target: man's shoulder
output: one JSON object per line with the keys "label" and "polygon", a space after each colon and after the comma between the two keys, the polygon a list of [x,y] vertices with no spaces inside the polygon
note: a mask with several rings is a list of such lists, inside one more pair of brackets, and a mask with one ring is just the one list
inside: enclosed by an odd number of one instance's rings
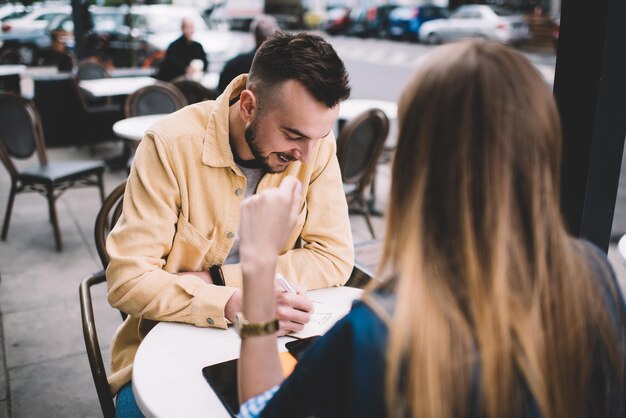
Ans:
{"label": "man's shoulder", "polygon": [[183,36],[176,38],[175,40],[170,43],[168,49],[174,47],[175,47],[183,43]]}
{"label": "man's shoulder", "polygon": [[207,127],[211,113],[214,107],[214,101],[206,101],[190,105],[164,117],[156,122],[148,131],[160,139],[158,140],[171,146],[175,145],[179,146],[196,142],[196,140],[202,141],[206,135]]}

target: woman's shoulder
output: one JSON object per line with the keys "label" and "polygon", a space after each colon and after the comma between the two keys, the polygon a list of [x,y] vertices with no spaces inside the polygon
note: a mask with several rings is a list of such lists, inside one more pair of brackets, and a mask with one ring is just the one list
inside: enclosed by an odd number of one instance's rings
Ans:
{"label": "woman's shoulder", "polygon": [[391,320],[395,307],[396,296],[393,292],[383,287],[373,290],[365,292],[362,299],[355,302],[347,318],[354,320],[375,322],[380,323],[386,327],[390,325]]}

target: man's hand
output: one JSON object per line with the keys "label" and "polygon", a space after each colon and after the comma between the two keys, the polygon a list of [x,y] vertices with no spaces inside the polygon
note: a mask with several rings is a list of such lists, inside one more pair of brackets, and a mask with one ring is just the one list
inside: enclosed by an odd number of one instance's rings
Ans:
{"label": "man's hand", "polygon": [[235,316],[237,313],[242,311],[243,302],[242,293],[238,288],[232,295],[227,302],[225,306],[224,311],[225,316],[229,321],[234,322]]}
{"label": "man's hand", "polygon": [[276,316],[279,321],[280,328],[279,335],[285,335],[294,332],[301,331],[306,323],[310,321],[314,308],[313,304],[308,297],[306,291],[299,290],[296,294],[277,289],[276,292]]}
{"label": "man's hand", "polygon": [[[276,290],[276,316],[279,320],[280,329],[279,335],[286,335],[293,332],[301,331],[306,323],[310,321],[314,308],[313,304],[308,297],[305,291],[299,290],[297,294],[290,293],[278,288]],[[233,323],[236,314],[242,310],[243,300],[241,290],[236,290],[228,301],[225,307],[225,317]]]}

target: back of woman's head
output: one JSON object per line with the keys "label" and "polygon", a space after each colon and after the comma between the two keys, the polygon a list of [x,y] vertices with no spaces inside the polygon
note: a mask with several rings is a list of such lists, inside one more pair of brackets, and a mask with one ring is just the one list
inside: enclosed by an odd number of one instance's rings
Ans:
{"label": "back of woman's head", "polygon": [[565,232],[559,211],[560,129],[558,113],[550,91],[541,75],[525,57],[506,46],[482,41],[467,41],[438,48],[423,61],[399,103],[400,134],[393,170],[384,263],[392,264],[398,276],[396,313],[390,335],[388,399],[414,417],[457,417],[475,413],[490,417],[528,416],[535,407],[543,416],[588,416],[588,411],[603,406],[607,397],[586,397],[592,374],[593,347],[590,342],[594,330],[609,349],[611,359],[623,368],[623,359],[618,360],[614,332],[581,248]]}

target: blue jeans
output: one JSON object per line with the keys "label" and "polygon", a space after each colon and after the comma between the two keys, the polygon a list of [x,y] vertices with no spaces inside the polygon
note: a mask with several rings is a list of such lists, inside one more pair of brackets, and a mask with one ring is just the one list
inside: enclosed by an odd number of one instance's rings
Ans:
{"label": "blue jeans", "polygon": [[136,402],[132,389],[132,382],[129,382],[120,389],[116,397],[116,418],[144,418],[144,416],[140,410]]}

